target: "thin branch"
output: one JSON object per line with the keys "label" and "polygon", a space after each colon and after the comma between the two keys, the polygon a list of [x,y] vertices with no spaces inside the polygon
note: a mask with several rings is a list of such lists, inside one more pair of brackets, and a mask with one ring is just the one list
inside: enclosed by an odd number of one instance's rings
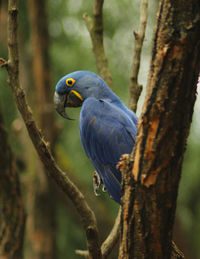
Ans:
{"label": "thin branch", "polygon": [[120,232],[120,220],[121,212],[121,208],[120,208],[117,216],[113,227],[110,233],[104,242],[102,243],[101,248],[102,254],[104,259],[105,258],[106,258],[111,252],[113,248],[117,242],[119,238]]}
{"label": "thin branch", "polygon": [[85,21],[91,38],[93,51],[95,56],[97,68],[100,75],[107,83],[112,89],[112,76],[110,72],[108,64],[108,60],[105,53],[103,39],[103,5],[104,1],[102,0],[95,0],[94,3],[93,13],[94,17],[92,19],[88,14],[84,13],[83,18]]}
{"label": "thin branch", "polygon": [[[104,259],[108,258],[107,257],[111,252],[113,248],[117,242],[119,238],[120,232],[120,224],[121,208],[120,208],[117,216],[113,227],[110,233],[106,239],[102,244],[101,246],[102,258]],[[87,250],[76,250],[75,253],[83,257],[88,259],[89,258],[89,254]]]}
{"label": "thin branch", "polygon": [[186,257],[184,255],[176,245],[174,241],[172,241],[172,252],[171,259],[183,259]]}
{"label": "thin branch", "polygon": [[133,56],[133,61],[131,69],[130,78],[130,99],[129,106],[131,110],[136,111],[137,107],[137,103],[142,90],[142,85],[139,84],[138,81],[139,68],[140,68],[141,53],[144,39],[148,15],[148,0],[143,0],[141,1],[140,10],[140,20],[139,25],[138,32],[134,32],[135,40]]}
{"label": "thin branch", "polygon": [[75,250],[75,253],[78,255],[82,256],[84,258],[89,259],[89,255],[88,250]]}
{"label": "thin branch", "polygon": [[48,173],[54,180],[58,185],[71,200],[76,208],[80,216],[84,229],[86,233],[88,249],[90,254],[90,258],[102,258],[101,251],[99,244],[98,237],[98,232],[97,228],[95,215],[88,205],[83,195],[75,185],[71,181],[63,171],[59,168],[54,159],[50,151],[48,143],[46,143],[43,136],[41,132],[38,128],[33,118],[31,110],[27,103],[25,94],[19,83],[18,66],[18,57],[17,34],[17,13],[18,13],[16,0],[9,0],[8,3],[8,62],[7,70],[8,72],[10,85],[17,104],[18,109],[20,112],[27,128],[30,137],[41,160],[44,166]]}
{"label": "thin branch", "polygon": [[7,61],[2,58],[0,58],[0,67],[4,67],[5,66],[6,68],[7,64]]}

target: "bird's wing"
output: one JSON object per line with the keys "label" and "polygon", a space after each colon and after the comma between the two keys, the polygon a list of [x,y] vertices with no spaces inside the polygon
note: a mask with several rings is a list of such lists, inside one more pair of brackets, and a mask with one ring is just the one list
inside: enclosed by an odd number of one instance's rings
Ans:
{"label": "bird's wing", "polygon": [[132,150],[135,143],[135,137],[137,133],[137,128],[133,121],[127,116],[125,112],[120,109],[115,105],[105,100],[98,100],[94,98],[88,98],[84,102],[81,110],[79,127],[80,131],[80,135],[83,147],[87,155],[90,159],[97,172],[101,178],[109,193],[113,198],[115,200],[120,203],[120,197],[121,189],[120,185],[121,181],[121,172],[115,168],[122,154],[131,153]]}

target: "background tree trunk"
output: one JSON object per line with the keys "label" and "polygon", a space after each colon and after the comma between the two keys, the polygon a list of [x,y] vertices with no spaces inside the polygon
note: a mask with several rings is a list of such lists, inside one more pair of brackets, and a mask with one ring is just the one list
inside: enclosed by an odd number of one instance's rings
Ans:
{"label": "background tree trunk", "polygon": [[[56,231],[56,221],[55,217],[56,205],[55,189],[49,178],[48,179],[44,173],[44,169],[40,161],[36,157],[35,163],[31,162],[28,164],[29,172],[32,181],[26,184],[27,188],[27,209],[29,213],[29,217],[27,223],[27,235],[29,242],[28,242],[27,258],[56,258],[56,243],[55,239]],[[30,22],[32,46],[33,48],[33,78],[32,87],[35,87],[35,91],[31,90],[36,100],[36,105],[33,107],[36,112],[38,120],[46,139],[51,143],[51,149],[54,150],[55,138],[56,133],[53,113],[52,96],[50,86],[51,82],[49,52],[49,40],[47,14],[47,9],[46,5],[47,1],[29,0],[28,2]],[[32,159],[35,155],[35,152],[32,148],[27,151]]]}
{"label": "background tree trunk", "polygon": [[0,170],[0,258],[5,259],[9,259],[13,258],[20,259],[22,258],[23,250],[24,231],[25,219],[25,214],[24,210],[23,201],[21,195],[19,180],[17,169],[14,157],[12,153],[11,148],[8,141],[7,133],[4,126],[2,115],[0,110],[0,159],[1,163]]}
{"label": "background tree trunk", "polygon": [[172,236],[178,188],[181,172],[181,168],[188,134],[192,118],[194,104],[196,96],[196,88],[200,67],[200,3],[198,0],[189,2],[187,1],[181,1],[161,0],[155,33],[153,50],[146,97],[142,114],[139,121],[139,131],[135,150],[134,165],[132,158],[124,163],[123,176],[128,171],[124,181],[124,185],[125,191],[123,199],[122,230],[120,254],[119,258],[170,258],[172,246]]}

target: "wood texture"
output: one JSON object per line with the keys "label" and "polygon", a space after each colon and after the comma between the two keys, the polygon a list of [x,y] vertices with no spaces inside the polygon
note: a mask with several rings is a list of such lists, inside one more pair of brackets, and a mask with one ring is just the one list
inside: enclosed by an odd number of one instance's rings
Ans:
{"label": "wood texture", "polygon": [[123,209],[122,218],[123,218],[120,254],[119,258],[170,258],[172,249],[172,235],[178,189],[184,152],[192,118],[194,104],[196,97],[196,89],[200,67],[200,5],[199,1],[179,1],[161,0],[160,4],[155,33],[152,57],[145,102],[143,108],[142,114],[139,120],[138,135],[136,143],[133,167],[131,166],[127,168],[129,172],[125,178],[124,184],[125,192],[123,199]]}

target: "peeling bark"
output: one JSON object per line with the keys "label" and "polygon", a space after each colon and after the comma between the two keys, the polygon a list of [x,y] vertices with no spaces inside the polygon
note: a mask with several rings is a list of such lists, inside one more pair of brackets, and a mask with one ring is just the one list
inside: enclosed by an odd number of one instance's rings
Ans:
{"label": "peeling bark", "polygon": [[[155,33],[154,43],[146,97],[141,116],[139,120],[138,133],[135,150],[134,165],[127,168],[129,172],[125,178],[124,183],[125,192],[123,197],[122,230],[122,239],[119,258],[170,258],[172,249],[172,236],[177,196],[178,189],[181,173],[181,168],[187,139],[192,118],[194,104],[196,97],[196,89],[200,67],[200,5],[199,1],[177,1],[161,0]],[[177,253],[177,258],[180,258]]]}

